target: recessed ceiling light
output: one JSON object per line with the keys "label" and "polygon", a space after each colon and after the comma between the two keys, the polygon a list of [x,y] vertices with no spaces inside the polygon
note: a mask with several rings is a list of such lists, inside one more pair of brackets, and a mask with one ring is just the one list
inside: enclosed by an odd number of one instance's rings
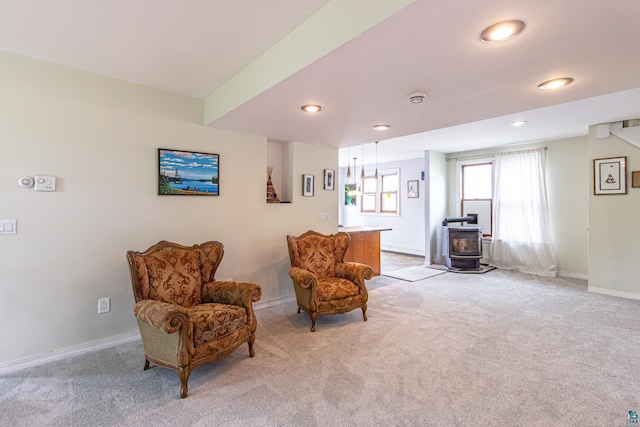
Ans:
{"label": "recessed ceiling light", "polygon": [[510,124],[511,126],[518,127],[523,125],[527,123],[527,121],[521,120],[515,120],[517,121],[512,121]]}
{"label": "recessed ceiling light", "polygon": [[522,32],[525,26],[525,22],[518,20],[510,20],[497,23],[485,29],[480,35],[480,40],[485,43],[497,43],[506,41],[514,38]]}
{"label": "recessed ceiling light", "polygon": [[381,124],[373,126],[373,129],[378,130],[386,130],[390,128],[390,126],[385,124]]}
{"label": "recessed ceiling light", "polygon": [[305,105],[301,107],[302,110],[306,112],[312,113],[319,112],[323,110],[323,107],[318,105],[310,104],[309,105]]}
{"label": "recessed ceiling light", "polygon": [[546,81],[538,85],[538,88],[544,90],[552,89],[556,89],[567,85],[573,82],[575,80],[572,78],[567,77],[563,78],[558,78]]}
{"label": "recessed ceiling light", "polygon": [[421,103],[427,98],[427,94],[425,93],[421,93],[415,92],[417,93],[412,93],[408,98],[410,102],[415,104],[420,103]]}

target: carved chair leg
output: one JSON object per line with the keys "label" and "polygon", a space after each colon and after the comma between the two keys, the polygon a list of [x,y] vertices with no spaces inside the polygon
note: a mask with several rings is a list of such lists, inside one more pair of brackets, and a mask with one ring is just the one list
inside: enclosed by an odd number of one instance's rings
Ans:
{"label": "carved chair leg", "polygon": [[249,341],[248,342],[249,351],[250,357],[254,357],[255,356],[255,352],[253,348],[253,345],[255,341],[255,336],[256,335],[252,334]]}
{"label": "carved chair leg", "polygon": [[150,363],[148,359],[145,359],[144,369],[142,370],[148,370],[150,366]]}
{"label": "carved chair leg", "polygon": [[362,308],[363,315],[364,321],[367,321],[366,310],[367,310],[367,306],[365,304]]}
{"label": "carved chair leg", "polygon": [[190,371],[189,367],[179,367],[178,370],[178,374],[180,378],[181,384],[181,398],[186,398],[188,393],[188,381],[190,373]]}
{"label": "carved chair leg", "polygon": [[316,328],[315,326],[317,317],[317,313],[313,312],[315,313],[310,313],[311,321],[312,321],[311,332],[315,332]]}

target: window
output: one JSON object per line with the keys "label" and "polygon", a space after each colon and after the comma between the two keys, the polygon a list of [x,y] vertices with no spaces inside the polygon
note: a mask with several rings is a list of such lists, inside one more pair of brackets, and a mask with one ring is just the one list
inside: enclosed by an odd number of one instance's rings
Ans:
{"label": "window", "polygon": [[362,182],[362,195],[361,212],[371,214],[388,214],[397,215],[399,212],[398,198],[399,180],[399,169],[393,169],[379,172],[379,177],[377,181],[374,176],[366,176]]}
{"label": "window", "polygon": [[470,213],[474,213],[478,214],[478,222],[483,231],[483,236],[492,236],[492,230],[493,185],[493,163],[487,160],[475,162],[465,162],[460,165],[461,188],[460,203],[460,215],[464,216]]}
{"label": "window", "polygon": [[363,188],[362,201],[361,212],[374,213],[376,212],[377,186],[377,180],[372,176],[366,176],[363,181]]}
{"label": "window", "polygon": [[395,173],[383,174],[380,175],[381,184],[380,203],[382,213],[397,213],[398,209],[398,174],[396,171]]}

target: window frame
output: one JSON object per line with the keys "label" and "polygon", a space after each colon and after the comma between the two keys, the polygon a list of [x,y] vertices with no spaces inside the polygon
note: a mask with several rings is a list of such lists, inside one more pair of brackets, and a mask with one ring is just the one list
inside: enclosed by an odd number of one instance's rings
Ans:
{"label": "window frame", "polygon": [[[377,213],[378,205],[377,195],[378,193],[378,183],[376,179],[375,184],[375,192],[365,192],[365,180],[370,179],[375,179],[375,175],[365,175],[364,179],[361,183],[362,193],[361,198],[360,213],[374,214]],[[374,205],[373,210],[365,210],[365,206],[364,199],[365,195],[373,195]]]}
{"label": "window frame", "polygon": [[[391,168],[393,169],[378,170],[378,178],[376,181],[375,211],[363,210],[364,207],[363,198],[365,194],[372,194],[370,193],[364,193],[364,181],[361,180],[360,184],[363,192],[360,196],[360,215],[387,216],[400,216],[400,168]],[[397,179],[396,190],[389,192],[382,192],[382,184],[383,176],[387,176],[390,175],[396,175]],[[382,196],[387,193],[395,194],[396,202],[394,211],[382,211]],[[366,174],[365,179],[369,178],[374,178],[374,175]]]}
{"label": "window frame", "polygon": [[[482,202],[488,202],[490,215],[489,218],[489,232],[483,231],[483,237],[491,238],[493,229],[493,199],[495,198],[494,189],[495,188],[494,181],[494,157],[491,156],[469,160],[460,160],[456,162],[457,171],[456,176],[457,183],[456,188],[456,211],[460,213],[461,216],[465,215],[464,210],[464,205],[465,201]],[[484,165],[489,163],[491,166],[491,199],[464,199],[464,166],[475,166]]]}

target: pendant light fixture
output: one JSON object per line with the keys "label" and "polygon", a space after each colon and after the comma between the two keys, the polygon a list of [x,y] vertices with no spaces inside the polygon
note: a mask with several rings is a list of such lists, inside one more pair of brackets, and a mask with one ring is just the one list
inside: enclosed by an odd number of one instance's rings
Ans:
{"label": "pendant light fixture", "polygon": [[[348,159],[348,167],[346,175],[346,179],[349,180],[351,177],[351,173],[349,161]],[[348,150],[348,158],[350,158],[350,147]]]}
{"label": "pendant light fixture", "polygon": [[354,162],[354,171],[353,182],[354,186],[356,183],[357,185],[356,180],[355,174],[357,169],[356,167],[356,163],[357,157],[355,157],[353,158]]}
{"label": "pendant light fixture", "polygon": [[346,195],[348,195],[352,197],[361,195],[361,192],[359,187],[357,187],[356,179],[355,175],[356,167],[356,163],[357,157],[353,157],[354,165],[354,169],[353,184],[349,184],[350,188]]}
{"label": "pendant light fixture", "polygon": [[379,141],[375,141],[375,166],[376,164],[375,169],[374,177],[377,181],[378,177],[378,168],[377,170],[378,162],[378,145]]}
{"label": "pendant light fixture", "polygon": [[364,162],[364,145],[362,145],[362,151],[363,163],[361,173],[361,180],[363,180],[365,179]]}

